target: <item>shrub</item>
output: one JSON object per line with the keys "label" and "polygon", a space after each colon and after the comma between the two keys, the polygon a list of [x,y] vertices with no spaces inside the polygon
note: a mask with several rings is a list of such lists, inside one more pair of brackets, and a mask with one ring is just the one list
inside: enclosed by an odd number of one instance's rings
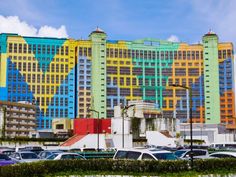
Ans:
{"label": "shrub", "polygon": [[236,170],[236,159],[231,158],[217,159],[218,158],[214,159],[198,160],[194,161],[194,167],[193,167],[195,171],[212,171],[224,169],[225,170]]}
{"label": "shrub", "polygon": [[[104,172],[108,172],[120,174],[125,173],[153,173],[157,174],[186,172],[189,171],[189,161],[181,160],[183,161],[149,161],[127,160],[123,160],[101,159],[93,159],[89,160],[71,160],[49,161],[44,161],[29,163],[16,164],[16,165],[0,167],[0,177],[42,177],[48,174],[54,174],[62,172],[87,172],[91,171]],[[236,169],[236,159],[209,159],[205,160],[194,160],[194,171],[201,172],[207,171],[210,172],[221,169],[228,170]]]}

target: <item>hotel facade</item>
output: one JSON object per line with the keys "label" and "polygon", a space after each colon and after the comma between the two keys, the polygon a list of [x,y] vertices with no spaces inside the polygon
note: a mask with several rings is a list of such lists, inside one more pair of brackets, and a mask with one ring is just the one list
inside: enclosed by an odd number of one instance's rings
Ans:
{"label": "hotel facade", "polygon": [[[106,33],[98,28],[89,35],[88,40],[61,39],[55,38],[24,37],[16,34],[0,34],[0,100],[13,102],[24,101],[32,102],[37,105],[37,129],[52,129],[52,118],[76,118],[97,117],[96,112],[87,112],[88,106],[99,113],[99,118],[110,118],[114,116],[114,106],[121,104],[127,105],[128,101],[137,100],[153,103],[161,110],[162,116],[167,118],[175,117],[182,122],[189,122],[190,96],[192,100],[192,117],[194,123],[218,124],[223,123],[235,127],[235,111],[234,74],[233,70],[234,62],[233,44],[229,42],[219,42],[217,34],[210,32],[202,36],[202,43],[196,44],[179,43],[147,38],[140,40],[129,41],[121,40],[108,40]],[[191,88],[192,96],[190,90],[179,87],[173,87],[173,83]]]}

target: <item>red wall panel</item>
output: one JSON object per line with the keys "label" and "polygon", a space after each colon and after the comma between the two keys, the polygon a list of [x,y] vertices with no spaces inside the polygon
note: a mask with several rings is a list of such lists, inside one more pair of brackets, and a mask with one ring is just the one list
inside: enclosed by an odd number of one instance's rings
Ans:
{"label": "red wall panel", "polygon": [[97,131],[98,126],[98,119],[94,118],[79,118],[74,120],[74,134],[82,135],[87,134],[93,134],[98,132],[101,133],[111,133],[111,119],[99,119],[99,131]]}

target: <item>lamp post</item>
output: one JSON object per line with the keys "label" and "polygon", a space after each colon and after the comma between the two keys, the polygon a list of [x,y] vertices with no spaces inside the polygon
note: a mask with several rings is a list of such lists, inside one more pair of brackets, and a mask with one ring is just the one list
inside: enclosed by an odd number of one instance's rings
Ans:
{"label": "lamp post", "polygon": [[192,133],[193,135],[192,124],[192,88],[190,87],[185,86],[177,84],[173,84],[172,86],[174,87],[178,87],[183,88],[189,91],[189,98],[190,108],[189,106],[190,114],[190,150],[191,158],[190,156],[191,160],[191,168],[193,168],[193,138]]}
{"label": "lamp post", "polygon": [[7,108],[6,107],[2,107],[3,113],[3,119],[2,128],[1,126],[2,129],[2,133],[1,131],[2,135],[3,140],[5,137],[6,132],[5,134],[6,130],[6,114]]}
{"label": "lamp post", "polygon": [[183,125],[182,123],[182,125],[184,129],[184,133],[183,138],[184,136],[184,140],[185,142],[186,134],[186,128],[184,127],[188,127],[188,123],[187,125]]}
{"label": "lamp post", "polygon": [[89,112],[93,112],[97,113],[98,117],[97,118],[97,128],[96,126],[97,130],[97,149],[99,152],[99,112],[93,109],[88,108],[87,111]]}
{"label": "lamp post", "polygon": [[130,107],[134,107],[136,105],[134,104],[130,105],[123,106],[125,107],[123,108],[122,109],[122,148],[124,148],[124,114],[128,112],[127,111]]}
{"label": "lamp post", "polygon": [[201,139],[201,143],[203,143],[202,138],[203,134],[202,136],[203,131],[202,133],[204,126],[203,124],[195,127],[200,128],[200,133]]}

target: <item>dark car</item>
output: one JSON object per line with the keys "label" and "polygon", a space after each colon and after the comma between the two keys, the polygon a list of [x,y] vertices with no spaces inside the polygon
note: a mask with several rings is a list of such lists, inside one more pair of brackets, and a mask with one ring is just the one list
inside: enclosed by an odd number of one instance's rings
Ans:
{"label": "dark car", "polygon": [[[175,151],[175,153],[174,154],[181,159],[190,159],[191,157],[191,149],[183,149]],[[192,153],[193,158],[197,156],[207,156],[209,155],[208,150],[204,149],[194,149],[193,148]]]}
{"label": "dark car", "polygon": [[15,164],[16,162],[12,160],[5,154],[0,154],[0,166],[3,166]]}

